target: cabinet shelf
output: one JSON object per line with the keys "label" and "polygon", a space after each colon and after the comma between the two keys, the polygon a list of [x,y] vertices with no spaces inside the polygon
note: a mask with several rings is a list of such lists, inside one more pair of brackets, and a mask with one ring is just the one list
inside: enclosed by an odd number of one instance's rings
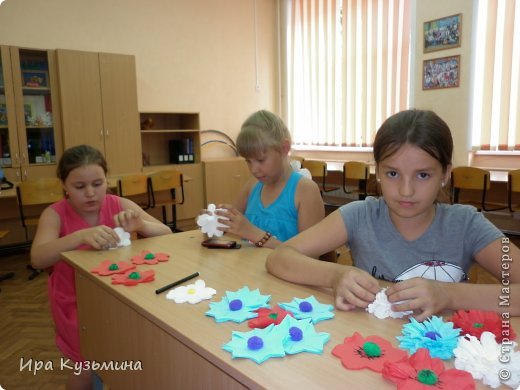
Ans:
{"label": "cabinet shelf", "polygon": [[200,163],[200,136],[199,113],[174,113],[140,112],[141,132],[141,138],[143,153],[143,166],[158,166],[172,164],[189,164]]}

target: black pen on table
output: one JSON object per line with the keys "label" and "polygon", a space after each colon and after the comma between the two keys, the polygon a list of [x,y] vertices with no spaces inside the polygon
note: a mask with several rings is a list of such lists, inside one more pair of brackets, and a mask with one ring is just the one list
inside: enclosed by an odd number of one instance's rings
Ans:
{"label": "black pen on table", "polygon": [[183,278],[179,280],[169,284],[156,290],[155,291],[156,294],[159,294],[165,291],[183,283],[200,275],[199,272],[196,272]]}

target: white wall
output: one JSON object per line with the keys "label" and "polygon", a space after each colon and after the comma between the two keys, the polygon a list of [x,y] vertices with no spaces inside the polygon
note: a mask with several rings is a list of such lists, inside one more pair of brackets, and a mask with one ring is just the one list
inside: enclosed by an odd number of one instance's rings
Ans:
{"label": "white wall", "polygon": [[[220,129],[235,138],[244,119],[254,111],[265,108],[276,112],[278,108],[277,0],[44,0],[6,0],[0,7],[0,44],[33,48],[58,48],[130,54],[135,55],[137,68],[138,105],[140,111],[200,112],[201,129]],[[256,35],[255,30],[255,8],[256,12]]]}
{"label": "white wall", "polygon": [[[434,111],[447,122],[452,132],[454,140],[454,165],[468,165],[468,146],[470,142],[469,121],[471,56],[472,36],[473,0],[438,0],[434,1],[416,0],[416,8],[415,29],[416,33],[415,46],[415,73],[412,77],[414,85],[414,100],[411,104],[413,108],[429,109]],[[461,47],[427,53],[423,53],[423,23],[435,19],[452,15],[462,13]],[[444,56],[461,55],[460,70],[460,86],[455,88],[428,90],[422,91],[422,71],[423,61]]]}

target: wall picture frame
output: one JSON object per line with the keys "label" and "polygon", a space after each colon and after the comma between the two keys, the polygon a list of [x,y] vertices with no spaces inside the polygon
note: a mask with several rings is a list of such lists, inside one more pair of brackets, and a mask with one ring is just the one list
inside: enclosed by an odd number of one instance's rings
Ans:
{"label": "wall picture frame", "polygon": [[33,70],[23,70],[22,73],[22,79],[23,87],[28,88],[42,88],[46,89],[49,88],[49,75],[47,71]]}
{"label": "wall picture frame", "polygon": [[430,90],[435,89],[459,87],[460,83],[460,55],[443,57],[431,59],[423,61],[423,90]]}
{"label": "wall picture frame", "polygon": [[423,33],[424,53],[453,48],[461,46],[462,24],[462,13],[424,22],[423,27]]}

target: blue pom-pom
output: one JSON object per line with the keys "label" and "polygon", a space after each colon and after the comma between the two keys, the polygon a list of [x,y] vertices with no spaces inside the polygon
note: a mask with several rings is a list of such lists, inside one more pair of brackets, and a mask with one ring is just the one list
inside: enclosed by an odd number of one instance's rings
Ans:
{"label": "blue pom-pom", "polygon": [[311,312],[313,309],[312,304],[306,301],[302,301],[304,302],[299,303],[299,308],[301,312]]}
{"label": "blue pom-pom", "polygon": [[253,350],[258,350],[262,348],[264,343],[263,342],[262,338],[261,338],[257,336],[252,336],[247,340],[248,349]]}
{"label": "blue pom-pom", "polygon": [[239,299],[234,299],[236,300],[232,300],[229,304],[229,309],[232,311],[237,311],[241,309],[242,309],[243,305],[242,301]]}
{"label": "blue pom-pom", "polygon": [[436,339],[441,338],[441,336],[438,332],[434,331],[428,331],[423,335],[426,337],[430,338],[432,340],[438,340]]}
{"label": "blue pom-pom", "polygon": [[291,338],[292,341],[301,341],[303,338],[303,333],[301,329],[297,327],[291,327],[289,330],[289,334]]}

